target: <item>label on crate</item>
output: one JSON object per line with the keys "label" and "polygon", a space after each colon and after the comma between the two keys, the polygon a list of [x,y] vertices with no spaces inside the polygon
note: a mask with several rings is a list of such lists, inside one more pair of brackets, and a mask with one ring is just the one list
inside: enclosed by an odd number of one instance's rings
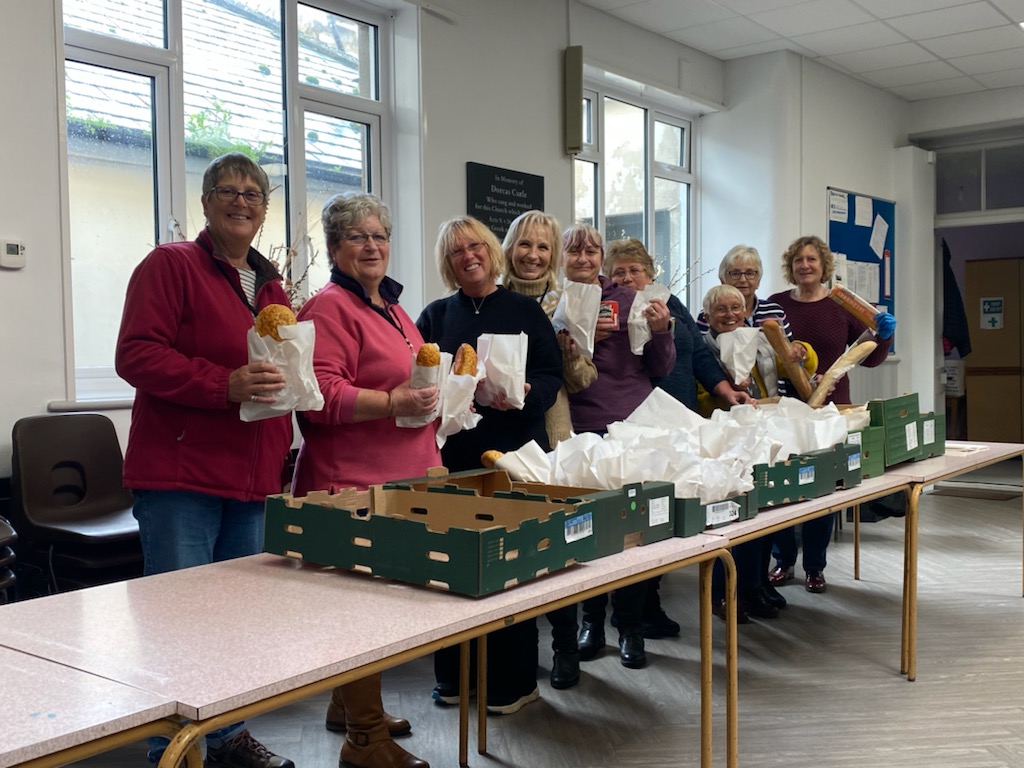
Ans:
{"label": "label on crate", "polygon": [[712,526],[729,522],[738,519],[740,507],[738,503],[731,501],[725,501],[708,504],[706,508],[706,524]]}
{"label": "label on crate", "polygon": [[926,445],[930,445],[935,443],[935,420],[931,419],[923,422],[923,443]]}
{"label": "label on crate", "polygon": [[913,451],[918,448],[918,441],[917,426],[916,422],[912,422],[905,425],[906,450]]}
{"label": "label on crate", "polygon": [[649,525],[652,527],[668,523],[670,518],[670,498],[666,496],[650,500]]}
{"label": "label on crate", "polygon": [[860,469],[861,465],[861,458],[859,450],[858,452],[850,454],[848,457],[848,471]]}
{"label": "label on crate", "polygon": [[802,466],[798,468],[798,485],[802,485],[813,484],[815,479],[815,468],[812,464],[808,466]]}
{"label": "label on crate", "polygon": [[593,535],[593,520],[591,512],[587,512],[565,520],[564,533],[566,543],[570,543],[581,540]]}
{"label": "label on crate", "polygon": [[847,444],[854,445],[862,445],[862,432],[858,431],[858,432],[849,433],[847,439]]}

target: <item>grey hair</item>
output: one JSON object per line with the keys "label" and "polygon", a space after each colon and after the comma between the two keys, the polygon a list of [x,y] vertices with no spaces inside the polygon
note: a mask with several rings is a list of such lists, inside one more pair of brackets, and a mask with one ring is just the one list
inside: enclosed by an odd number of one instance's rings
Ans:
{"label": "grey hair", "polygon": [[377,217],[389,237],[392,230],[390,209],[381,199],[374,195],[362,192],[347,192],[334,195],[325,202],[322,210],[321,221],[326,243],[329,248],[338,244],[346,231],[357,226],[369,217]]}
{"label": "grey hair", "polygon": [[270,185],[268,177],[262,167],[245,154],[238,152],[232,152],[220,156],[211,161],[204,172],[202,186],[202,194],[204,198],[208,197],[224,175],[232,175],[250,179],[256,182],[264,196],[264,206],[266,206],[270,196]]}
{"label": "grey hair", "polygon": [[728,251],[722,260],[719,269],[719,276],[720,282],[725,283],[727,272],[739,261],[748,261],[755,264],[759,277],[763,274],[763,269],[761,259],[756,248],[745,245],[736,245]]}
{"label": "grey hair", "polygon": [[705,295],[703,301],[703,309],[706,319],[711,317],[711,310],[716,302],[726,297],[733,298],[746,308],[746,301],[742,293],[736,287],[726,284],[722,284],[711,287]]}

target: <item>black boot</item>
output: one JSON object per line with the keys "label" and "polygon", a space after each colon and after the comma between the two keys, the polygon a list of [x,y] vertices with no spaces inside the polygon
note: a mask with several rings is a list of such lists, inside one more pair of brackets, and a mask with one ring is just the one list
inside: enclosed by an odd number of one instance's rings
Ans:
{"label": "black boot", "polygon": [[585,618],[582,623],[582,627],[578,638],[579,652],[579,657],[581,661],[589,661],[596,657],[605,647],[606,641],[603,624],[590,621]]}
{"label": "black boot", "polygon": [[622,631],[619,640],[620,658],[621,664],[627,668],[636,669],[643,668],[646,664],[646,657],[644,643],[644,639],[642,633],[634,631]]}
{"label": "black boot", "polygon": [[578,684],[580,677],[580,663],[581,655],[578,651],[574,653],[564,653],[556,652],[553,657],[553,661],[550,676],[550,681],[553,688],[558,689],[568,689]]}

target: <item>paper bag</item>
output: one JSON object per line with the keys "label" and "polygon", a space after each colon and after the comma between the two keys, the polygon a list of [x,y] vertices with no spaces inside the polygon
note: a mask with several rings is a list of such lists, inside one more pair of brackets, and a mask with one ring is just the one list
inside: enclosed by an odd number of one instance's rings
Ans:
{"label": "paper bag", "polygon": [[[485,377],[485,368],[478,354],[477,371],[473,374],[460,374],[448,373],[442,384],[439,401],[440,420],[435,437],[438,447],[443,448],[448,436],[463,430],[474,429],[483,418],[472,409],[479,382]],[[451,369],[451,355],[444,355],[448,360],[442,360],[442,366]]]}
{"label": "paper bag", "polygon": [[555,331],[568,330],[583,355],[588,358],[593,358],[596,327],[601,301],[601,288],[599,284],[590,284],[566,281],[563,287],[563,291],[552,318],[552,323]]}
{"label": "paper bag", "polygon": [[434,409],[429,413],[422,416],[404,416],[396,418],[396,425],[405,428],[418,428],[430,423],[440,416],[443,403],[442,396],[452,363],[454,357],[449,353],[441,352],[439,365],[435,366],[422,366],[416,364],[416,352],[411,352],[411,364],[410,389],[423,389],[432,385],[437,387],[439,394],[439,399]]}
{"label": "paper bag", "polygon": [[313,369],[313,354],[315,343],[315,329],[312,321],[303,321],[293,325],[279,326],[278,333],[283,339],[279,342],[269,336],[261,337],[253,327],[247,331],[247,343],[250,362],[262,361],[269,362],[276,366],[285,377],[285,388],[274,394],[275,403],[242,402],[240,408],[240,419],[246,423],[287,414],[294,410],[307,411],[321,411],[325,403]]}
{"label": "paper bag", "polygon": [[528,345],[528,337],[524,332],[517,334],[481,334],[477,342],[478,365],[483,364],[485,377],[476,394],[477,403],[489,407],[496,395],[501,395],[515,408],[521,410],[525,405],[526,364]]}
{"label": "paper bag", "polygon": [[651,338],[651,330],[644,313],[654,299],[667,302],[671,294],[668,288],[661,284],[655,283],[647,286],[636,294],[627,319],[627,329],[629,336],[631,351],[636,355],[643,354],[644,347]]}
{"label": "paper bag", "polygon": [[737,328],[730,332],[719,334],[717,340],[720,351],[720,358],[734,384],[738,385],[749,378],[756,362],[758,343],[761,332],[759,328],[744,327]]}

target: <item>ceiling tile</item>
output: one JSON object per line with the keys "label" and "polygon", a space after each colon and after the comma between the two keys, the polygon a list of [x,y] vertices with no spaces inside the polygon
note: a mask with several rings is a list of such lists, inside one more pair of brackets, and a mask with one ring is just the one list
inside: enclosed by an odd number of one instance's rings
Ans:
{"label": "ceiling tile", "polygon": [[936,60],[935,56],[915,43],[904,43],[882,47],[834,55],[827,57],[843,68],[856,73],[910,65]]}
{"label": "ceiling tile", "polygon": [[721,21],[666,33],[670,38],[707,52],[716,52],[722,49],[764,42],[770,40],[782,40],[775,33],[745,18],[738,17]]}
{"label": "ceiling tile", "polygon": [[850,25],[865,23],[873,20],[871,16],[848,0],[811,0],[800,4],[777,9],[770,11],[749,14],[751,19],[783,36],[788,37],[822,31]]}
{"label": "ceiling tile", "polygon": [[771,10],[778,8],[795,5],[805,2],[807,0],[717,0],[718,4],[723,6],[739,14],[748,15],[753,13]]}
{"label": "ceiling tile", "polygon": [[961,73],[953,67],[943,61],[935,61],[926,63],[862,73],[861,77],[875,84],[885,88],[962,77]]}
{"label": "ceiling tile", "polygon": [[795,42],[821,55],[840,54],[907,42],[905,37],[881,22],[869,22],[871,23],[857,25],[792,37]]}
{"label": "ceiling tile", "polygon": [[975,75],[996,72],[1024,67],[1024,48],[1019,48],[950,59],[948,62],[967,75]]}
{"label": "ceiling tile", "polygon": [[978,80],[990,88],[999,88],[1019,86],[1024,85],[1024,68],[1015,69],[977,75],[974,79]]}
{"label": "ceiling tile", "polygon": [[782,50],[790,50],[810,58],[816,58],[816,54],[784,38],[733,48],[718,50],[714,55],[719,58],[726,60],[739,58]]}
{"label": "ceiling tile", "polygon": [[1006,18],[986,2],[976,2],[949,8],[888,19],[887,23],[912,39],[918,40],[947,35],[952,30],[963,32],[984,29],[1007,24]]}
{"label": "ceiling tile", "polygon": [[734,13],[709,0],[646,0],[641,2],[615,10],[614,15],[637,25],[660,33],[709,23],[735,17]]}
{"label": "ceiling tile", "polygon": [[878,17],[884,19],[942,9],[965,4],[965,0],[854,0],[858,5]]}
{"label": "ceiling tile", "polygon": [[893,93],[911,101],[949,96],[985,90],[985,86],[968,77],[902,86],[895,86],[890,89]]}
{"label": "ceiling tile", "polygon": [[636,0],[585,0],[586,5],[602,10],[609,11],[629,5],[634,4],[638,1]]}
{"label": "ceiling tile", "polygon": [[921,45],[941,58],[952,58],[1020,47],[1024,45],[1024,30],[1014,24],[1005,26],[950,35],[921,41]]}
{"label": "ceiling tile", "polygon": [[1024,0],[991,0],[989,1],[1014,21],[1019,23],[1024,21]]}

